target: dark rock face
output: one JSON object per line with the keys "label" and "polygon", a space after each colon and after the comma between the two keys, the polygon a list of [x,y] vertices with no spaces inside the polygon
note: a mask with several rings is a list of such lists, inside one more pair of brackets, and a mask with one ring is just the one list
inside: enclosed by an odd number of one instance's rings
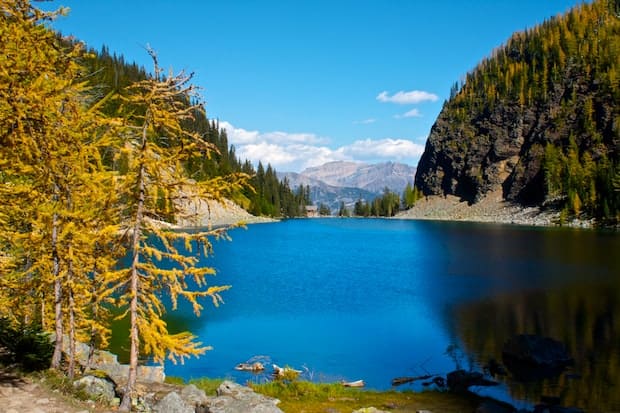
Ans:
{"label": "dark rock face", "polygon": [[[454,119],[447,103],[432,129],[423,154],[418,165],[415,183],[426,195],[455,195],[471,203],[475,203],[490,191],[501,189],[505,199],[525,204],[537,204],[543,202],[545,194],[542,164],[545,143],[554,142],[559,134],[544,112],[549,112],[552,103],[542,107],[523,108],[513,103],[508,103],[495,105],[491,111],[461,123]],[[562,93],[557,93],[559,101]]]}

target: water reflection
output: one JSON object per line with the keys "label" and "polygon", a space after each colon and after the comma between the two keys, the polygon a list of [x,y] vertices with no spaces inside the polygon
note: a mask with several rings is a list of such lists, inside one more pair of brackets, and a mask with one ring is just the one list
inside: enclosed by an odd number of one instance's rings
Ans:
{"label": "water reflection", "polygon": [[516,399],[525,399],[535,403],[540,401],[542,396],[552,396],[559,397],[563,405],[579,407],[589,412],[605,412],[620,411],[620,280],[616,279],[608,283],[594,284],[575,283],[552,291],[540,291],[498,296],[476,303],[465,304],[455,307],[453,315],[457,334],[467,353],[473,356],[479,365],[484,365],[489,359],[502,360],[502,347],[511,336],[523,333],[552,337],[564,343],[575,361],[575,365],[558,376],[542,380],[523,382],[510,375],[499,379],[506,382],[512,397]]}
{"label": "water reflection", "polygon": [[[191,359],[184,366],[166,364],[167,374],[185,377],[231,377],[245,382],[248,373],[234,371],[234,366],[256,355],[269,355],[276,364],[310,368],[314,380],[325,381],[364,379],[371,389],[388,389],[393,377],[447,373],[455,368],[455,359],[445,351],[451,344],[462,343],[462,368],[479,368],[491,358],[502,362],[502,344],[516,333],[529,333],[552,337],[566,344],[577,363],[569,373],[543,382],[519,384],[506,377],[512,396],[502,397],[522,407],[520,400],[540,401],[541,395],[559,395],[565,404],[579,406],[591,412],[618,410],[619,345],[618,341],[620,264],[620,237],[616,233],[461,223],[326,219],[322,220],[293,220],[232,231],[233,242],[216,242],[214,255],[199,264],[217,268],[218,274],[210,283],[234,286],[224,294],[225,305],[215,309],[207,302],[201,318],[195,318],[190,308],[181,302],[178,311],[169,313],[166,319],[171,330],[189,330],[215,349],[199,359]],[[121,337],[127,337],[127,326],[122,326]]]}

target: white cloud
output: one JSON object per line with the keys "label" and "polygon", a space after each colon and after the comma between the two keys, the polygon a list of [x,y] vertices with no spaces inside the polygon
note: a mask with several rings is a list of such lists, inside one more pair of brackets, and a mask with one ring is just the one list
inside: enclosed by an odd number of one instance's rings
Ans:
{"label": "white cloud", "polygon": [[220,127],[225,128],[228,135],[229,143],[235,145],[237,156],[243,160],[250,160],[256,168],[260,160],[265,165],[270,164],[278,171],[284,172],[289,171],[299,172],[306,168],[321,165],[328,162],[342,160],[350,161],[379,162],[394,160],[416,165],[423,151],[424,146],[406,139],[365,139],[356,141],[351,144],[333,148],[327,146],[329,140],[310,133],[298,133],[249,131],[241,128],[237,128],[227,122],[220,122]]}
{"label": "white cloud", "polygon": [[385,138],[387,139],[373,140],[371,139],[359,140],[350,145],[340,148],[344,154],[354,159],[359,160],[373,161],[380,160],[386,161],[389,160],[396,160],[409,162],[413,159],[419,159],[424,150],[424,146],[405,139],[395,139]]}
{"label": "white cloud", "polygon": [[367,119],[356,121],[352,122],[355,124],[369,124],[377,122],[375,121],[377,120],[373,118],[369,118]]}
{"label": "white cloud", "polygon": [[398,119],[403,118],[418,117],[422,117],[422,115],[418,109],[416,108],[415,108],[403,114],[399,115],[395,115],[394,117]]}
{"label": "white cloud", "polygon": [[262,142],[268,142],[280,144],[287,143],[311,143],[315,144],[326,143],[327,139],[308,133],[290,133],[279,131],[264,133],[257,131],[251,131],[241,128],[237,128],[228,122],[222,121],[220,123],[220,127],[227,130],[228,138],[229,142],[236,146]]}
{"label": "white cloud", "polygon": [[434,94],[424,91],[413,90],[411,91],[400,91],[391,96],[390,96],[386,90],[382,92],[375,98],[379,101],[385,103],[410,104],[415,104],[420,103],[426,101],[433,101],[433,102],[438,100],[438,96]]}

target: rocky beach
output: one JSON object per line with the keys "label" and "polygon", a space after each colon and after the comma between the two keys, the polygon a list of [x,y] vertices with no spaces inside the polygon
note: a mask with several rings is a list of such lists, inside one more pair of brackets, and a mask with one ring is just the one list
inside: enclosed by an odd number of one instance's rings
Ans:
{"label": "rocky beach", "polygon": [[[439,196],[428,196],[417,201],[414,207],[406,211],[397,214],[395,218],[402,219],[417,219],[498,223],[534,226],[558,226],[560,222],[560,213],[556,210],[537,206],[533,207],[525,207],[502,199],[501,189],[490,193],[474,204],[470,204],[458,197],[453,195]],[[561,225],[572,227],[589,228],[594,227],[594,222],[590,220],[572,220]]]}

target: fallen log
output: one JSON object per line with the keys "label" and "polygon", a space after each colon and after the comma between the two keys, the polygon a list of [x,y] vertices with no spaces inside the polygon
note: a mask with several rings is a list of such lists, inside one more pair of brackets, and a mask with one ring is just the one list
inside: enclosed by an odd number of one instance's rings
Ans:
{"label": "fallen log", "polygon": [[392,386],[400,386],[400,385],[420,380],[426,380],[434,376],[430,375],[424,375],[422,376],[411,377],[407,376],[394,378],[391,382]]}

